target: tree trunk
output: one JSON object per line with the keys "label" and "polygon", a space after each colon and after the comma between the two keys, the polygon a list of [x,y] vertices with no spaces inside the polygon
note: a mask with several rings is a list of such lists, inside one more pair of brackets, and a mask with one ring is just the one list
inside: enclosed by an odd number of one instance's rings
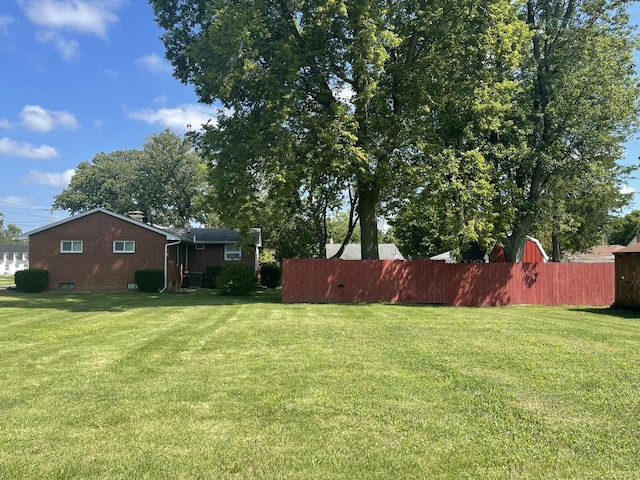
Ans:
{"label": "tree trunk", "polygon": [[560,234],[558,233],[553,233],[552,236],[552,256],[551,261],[554,262],[560,262],[561,251],[560,248]]}
{"label": "tree trunk", "polygon": [[358,210],[361,232],[361,259],[379,259],[378,246],[377,213],[379,195],[377,190],[370,185],[359,184],[359,197]]}
{"label": "tree trunk", "polygon": [[522,262],[524,250],[527,238],[533,219],[531,214],[528,214],[521,219],[517,219],[514,223],[514,229],[510,235],[505,240],[504,248],[505,258],[506,262]]}

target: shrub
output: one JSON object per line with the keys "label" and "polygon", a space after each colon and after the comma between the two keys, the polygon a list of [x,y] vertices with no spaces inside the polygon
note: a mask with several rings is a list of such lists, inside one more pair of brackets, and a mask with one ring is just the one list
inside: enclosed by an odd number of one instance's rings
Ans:
{"label": "shrub", "polygon": [[14,278],[17,290],[25,292],[35,293],[44,291],[48,285],[49,277],[49,273],[47,270],[39,269],[31,269],[27,270],[16,271]]}
{"label": "shrub", "polygon": [[241,296],[246,296],[255,292],[257,280],[254,270],[250,267],[237,261],[230,261],[224,263],[218,276],[216,285],[222,295]]}
{"label": "shrub", "polygon": [[211,265],[206,268],[205,279],[204,284],[205,288],[209,288],[212,289],[216,288],[218,276],[222,268],[222,265]]}
{"label": "shrub", "polygon": [[134,277],[139,290],[146,292],[157,292],[163,288],[164,284],[164,270],[147,269],[149,270],[139,270],[135,272]]}
{"label": "shrub", "polygon": [[260,269],[260,277],[262,285],[268,288],[276,288],[280,284],[281,276],[281,270],[279,266],[274,264],[263,264]]}

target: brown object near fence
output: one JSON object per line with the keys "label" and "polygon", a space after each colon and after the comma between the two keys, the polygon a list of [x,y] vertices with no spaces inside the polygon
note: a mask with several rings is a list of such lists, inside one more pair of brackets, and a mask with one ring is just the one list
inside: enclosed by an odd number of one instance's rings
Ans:
{"label": "brown object near fence", "polygon": [[388,261],[365,260],[361,261],[348,261],[333,259],[286,259],[283,263],[282,303],[335,303],[374,302],[420,304],[438,304],[456,306],[492,306],[526,304],[549,305],[580,305],[609,306],[615,301],[615,267],[613,263],[523,263],[449,264],[439,261],[422,260]]}

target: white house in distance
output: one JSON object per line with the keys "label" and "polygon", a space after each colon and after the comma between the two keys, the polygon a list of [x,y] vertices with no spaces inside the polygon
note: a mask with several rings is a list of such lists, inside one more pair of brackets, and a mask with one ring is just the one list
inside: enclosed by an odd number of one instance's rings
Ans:
{"label": "white house in distance", "polygon": [[0,247],[0,275],[14,275],[17,271],[29,269],[28,254],[29,245],[21,244],[2,244]]}

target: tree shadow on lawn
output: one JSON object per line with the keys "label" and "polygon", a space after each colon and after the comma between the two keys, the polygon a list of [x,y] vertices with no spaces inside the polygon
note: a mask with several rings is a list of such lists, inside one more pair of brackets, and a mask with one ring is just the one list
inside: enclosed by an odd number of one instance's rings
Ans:
{"label": "tree shadow on lawn", "polygon": [[[217,290],[199,289],[195,291],[184,292],[150,293],[138,292],[88,293],[59,293],[55,292],[33,293],[20,292],[14,289],[0,291],[0,306],[23,308],[30,308],[64,310],[72,312],[89,312],[94,311],[119,312],[157,307],[174,307],[213,306],[276,304],[281,303],[281,290],[257,290],[254,295],[243,297],[223,296],[219,294]],[[19,301],[4,302],[6,300],[15,300]]]}
{"label": "tree shadow on lawn", "polygon": [[625,319],[640,320],[640,311],[616,307],[612,306],[613,307],[569,307],[568,309],[572,311],[582,312],[596,314]]}

